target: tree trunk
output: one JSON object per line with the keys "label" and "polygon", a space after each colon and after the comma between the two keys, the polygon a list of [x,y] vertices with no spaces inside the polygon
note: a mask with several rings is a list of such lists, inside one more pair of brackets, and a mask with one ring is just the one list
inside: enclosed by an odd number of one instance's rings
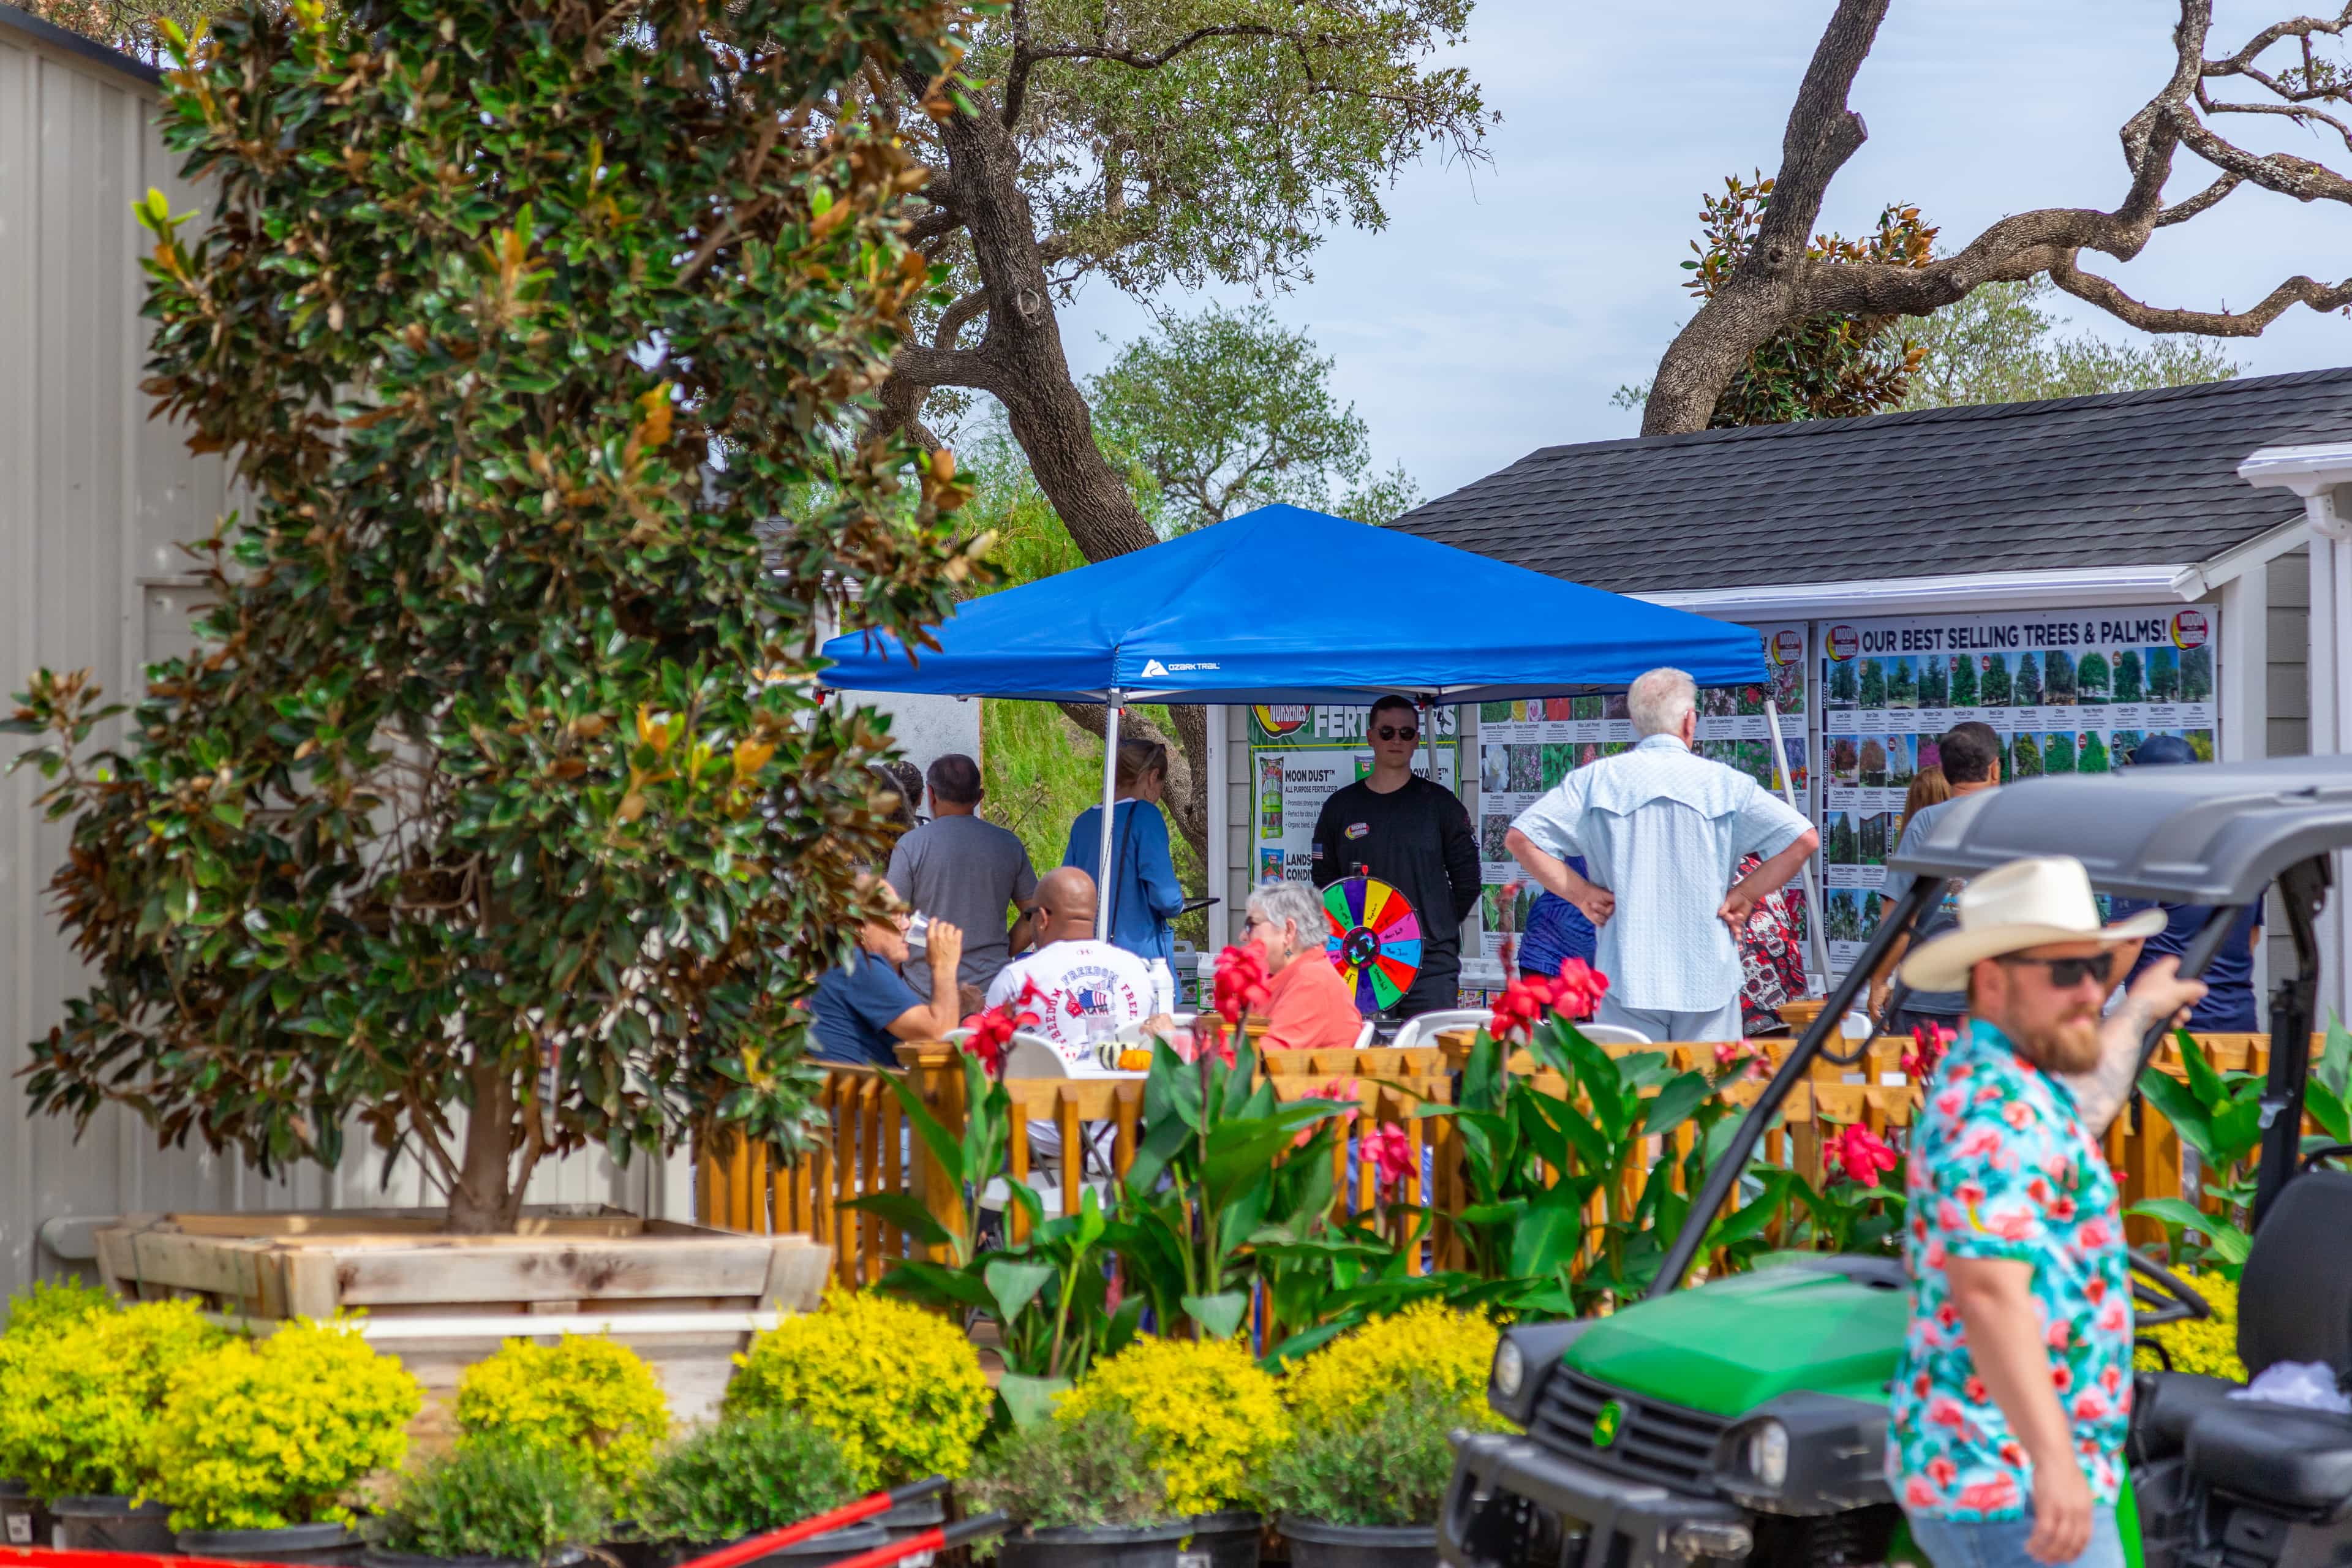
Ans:
{"label": "tree trunk", "polygon": [[[1097,563],[1160,542],[1125,482],[1096,445],[1090,412],[1066,362],[1031,205],[1019,183],[1020,150],[982,92],[974,91],[974,112],[958,111],[940,127],[950,166],[943,189],[970,238],[987,300],[985,335],[977,349],[958,351],[951,342],[902,348],[881,395],[886,411],[912,426],[922,391],[940,384],[971,385],[996,395],[1039,486],[1087,561]],[[1207,720],[1200,707],[1174,707],[1176,734],[1168,799],[1179,830],[1207,864]],[[1064,711],[1093,735],[1104,732],[1100,708],[1072,704]]]}
{"label": "tree trunk", "polygon": [[1869,50],[1891,0],[1842,0],[1819,41],[1785,129],[1781,164],[1753,245],[1731,275],[1675,337],[1659,363],[1643,412],[1644,437],[1705,430],[1724,391],[1758,346],[1801,318],[1800,295],[1810,261],[1807,249],[1832,179],[1867,138],[1866,127],[1846,103],[1852,83]]}
{"label": "tree trunk", "polygon": [[474,1099],[467,1114],[462,1156],[457,1182],[449,1194],[446,1232],[457,1235],[488,1235],[513,1232],[519,1220],[522,1185],[514,1176],[515,1103],[511,1073],[493,1061],[476,1063],[470,1070]]}

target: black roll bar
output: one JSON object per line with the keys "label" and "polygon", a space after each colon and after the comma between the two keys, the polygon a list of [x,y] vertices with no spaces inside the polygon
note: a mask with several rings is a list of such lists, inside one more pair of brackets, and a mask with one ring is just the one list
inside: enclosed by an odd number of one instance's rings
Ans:
{"label": "black roll bar", "polygon": [[1927,902],[1943,896],[1944,881],[1925,876],[1915,880],[1832,993],[1823,1008],[1735,1130],[1730,1142],[1708,1174],[1701,1193],[1693,1201],[1683,1226],[1669,1248],[1644,1299],[1658,1299],[1679,1288],[1694,1261],[1715,1215],[1728,1198],[1768,1125],[1822,1047],[1832,1030],[1841,1026],[1856,994],[1868,983],[1898,934],[1909,931]]}
{"label": "black roll bar", "polygon": [[[1919,877],[1887,917],[1741,1122],[1693,1203],[1644,1299],[1656,1299],[1680,1288],[1717,1214],[1732,1193],[1771,1119],[1823,1049],[1831,1030],[1841,1026],[1854,996],[1878,967],[1898,933],[1911,931],[1927,903],[1945,891],[1942,879]],[[2303,972],[2294,983],[2283,983],[2273,999],[2271,1088],[2265,1090],[2263,1161],[2254,1218],[2257,1225],[2273,1190],[2272,1170],[2291,1172],[2300,1130],[2304,1077],[2308,1068],[2309,1010],[2316,992],[2315,942],[2311,934],[2311,914],[2318,900],[2306,897],[2300,902],[2291,893],[2287,900]],[[2201,974],[2217,953],[2241,906],[2217,906],[2184,950],[2179,973],[2189,979]],[[2277,1046],[2282,1008],[2290,985],[2299,986],[2305,1011],[2296,1038],[2304,1040],[2303,1049],[2282,1053]],[[2168,1016],[2153,1023],[2142,1037],[2132,1081],[2136,1086],[2172,1025]],[[2279,879],[2284,891],[2295,879],[2315,875],[2323,890],[2328,872],[2323,858],[2300,863]],[[2294,1058],[2291,1089],[2283,1077],[2282,1056]],[[1896,992],[1908,992],[1898,975],[1887,1011],[1895,1011]],[[2285,1152],[2274,1160],[2270,1144],[2284,1139]],[[2295,1115],[2279,1114],[2291,1103]]]}
{"label": "black roll bar", "polygon": [[2310,1037],[2316,1014],[2320,961],[2314,920],[2325,904],[2332,876],[2328,857],[2317,856],[2290,866],[2278,877],[2277,885],[2296,955],[2297,973],[2279,980],[2271,1000],[2270,1063],[2261,1100],[2261,1139],[2252,1228],[2258,1233],[2268,1210],[2298,1168],[2305,1094],[2310,1061]]}

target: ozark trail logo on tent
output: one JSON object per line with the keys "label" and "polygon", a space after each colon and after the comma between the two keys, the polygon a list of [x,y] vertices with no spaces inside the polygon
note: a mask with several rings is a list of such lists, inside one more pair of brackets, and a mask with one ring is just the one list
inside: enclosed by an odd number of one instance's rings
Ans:
{"label": "ozark trail logo on tent", "polygon": [[1140,673],[1142,678],[1166,678],[1178,674],[1198,671],[1213,671],[1220,669],[1220,665],[1213,661],[1179,661],[1168,665],[1155,658],[1147,660]]}

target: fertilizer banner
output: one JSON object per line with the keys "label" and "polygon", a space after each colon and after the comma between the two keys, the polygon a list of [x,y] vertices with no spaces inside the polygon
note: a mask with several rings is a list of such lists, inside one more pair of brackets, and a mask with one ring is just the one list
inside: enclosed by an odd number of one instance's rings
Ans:
{"label": "fertilizer banner", "polygon": [[1857,955],[1881,917],[1885,859],[1899,841],[1906,793],[1920,771],[1938,764],[1937,738],[1962,721],[1982,721],[2000,736],[2003,779],[2113,771],[2149,735],[2182,736],[2202,760],[2213,759],[2216,724],[2214,649],[2219,617],[2209,606],[2168,606],[1911,616],[1824,623],[1821,657],[1822,814],[1827,930],[1832,966],[1842,973]]}
{"label": "fertilizer banner", "polygon": [[[1373,756],[1364,735],[1369,708],[1301,704],[1259,704],[1249,708],[1252,795],[1251,871],[1253,882],[1275,878],[1305,883],[1311,879],[1311,832],[1326,799],[1339,789],[1370,773]],[[1459,714],[1453,706],[1434,708],[1437,783],[1458,794]],[[1428,740],[1414,752],[1414,773],[1428,777]]]}
{"label": "fertilizer banner", "polygon": [[[1519,932],[1539,891],[1504,848],[1504,837],[1517,816],[1574,768],[1630,749],[1636,740],[1622,695],[1487,702],[1479,708],[1480,785],[1477,812],[1484,894],[1481,904],[1479,956],[1488,967],[1500,965],[1503,933],[1502,889],[1509,882],[1521,881],[1508,927]],[[1696,752],[1745,772],[1778,793],[1781,782],[1771,763],[1765,686],[1701,689]],[[1807,626],[1794,624],[1758,627],[1773,680],[1770,694],[1780,709],[1782,738],[1792,764],[1799,808],[1811,816],[1807,746]],[[1791,889],[1790,904],[1802,931],[1802,889]]]}

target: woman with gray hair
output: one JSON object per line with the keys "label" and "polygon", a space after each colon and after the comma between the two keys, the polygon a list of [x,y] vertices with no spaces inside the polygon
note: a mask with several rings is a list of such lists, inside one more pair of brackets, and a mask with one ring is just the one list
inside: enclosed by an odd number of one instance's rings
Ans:
{"label": "woman with gray hair", "polygon": [[1265,1047],[1291,1049],[1351,1048],[1358,1043],[1363,1022],[1326,949],[1330,922],[1318,901],[1305,884],[1270,879],[1260,883],[1249,895],[1242,941],[1255,943],[1264,956],[1270,981]]}

